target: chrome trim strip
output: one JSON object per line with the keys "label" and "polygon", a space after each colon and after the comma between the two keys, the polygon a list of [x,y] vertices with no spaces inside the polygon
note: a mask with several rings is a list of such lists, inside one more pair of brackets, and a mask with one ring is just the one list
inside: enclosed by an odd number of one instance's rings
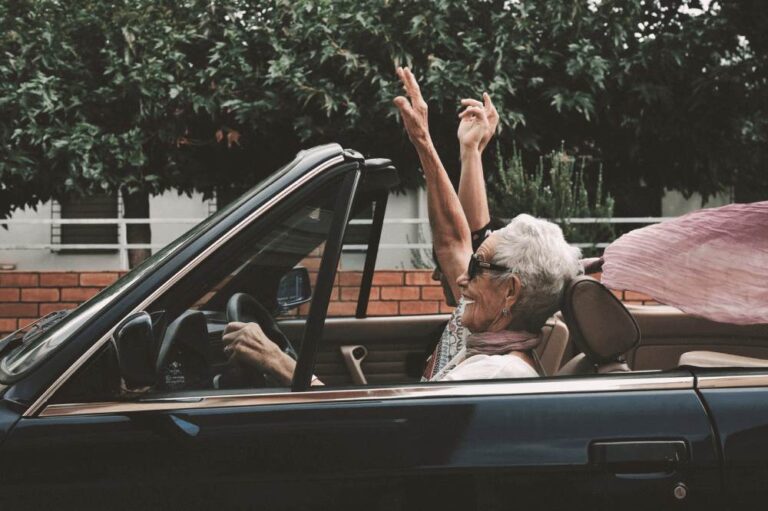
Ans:
{"label": "chrome trim strip", "polygon": [[[426,315],[385,316],[370,316],[363,318],[357,318],[354,316],[338,316],[326,318],[326,325],[351,323],[358,324],[377,324],[390,325],[394,323],[401,324],[407,324],[412,323],[421,324],[430,320],[436,323],[449,321],[451,314],[428,314]],[[278,324],[291,326],[298,325],[303,326],[306,321],[305,319],[281,319]]]}
{"label": "chrome trim strip", "polygon": [[735,374],[731,375],[723,375],[717,376],[713,375],[707,376],[699,376],[697,379],[697,388],[702,389],[718,389],[737,388],[760,387],[768,387],[768,374]]}
{"label": "chrome trim strip", "polygon": [[336,390],[264,394],[225,394],[201,396],[199,401],[191,402],[187,401],[181,402],[173,398],[140,402],[116,402],[59,404],[49,405],[40,413],[40,417],[51,417],[165,411],[199,409],[223,407],[270,406],[276,405],[333,403],[355,401],[387,401],[391,400],[460,397],[483,397],[513,395],[528,395],[561,393],[566,394],[581,393],[662,390],[692,390],[694,386],[693,376],[675,377],[619,377],[601,376],[590,378],[573,378],[538,381],[522,381],[497,383],[427,384],[385,388]]}
{"label": "chrome trim strip", "polygon": [[[165,282],[128,314],[143,310],[163,293],[182,278],[222,245],[245,228],[253,221],[272,208],[275,204],[310,180],[334,165],[344,162],[344,156],[340,155],[327,161],[282,190],[266,203],[249,215],[229,231],[226,235],[221,237],[204,250],[171,278]],[[23,413],[23,417],[34,416],[51,396],[97,351],[110,339],[114,331],[113,327],[57,378],[49,388],[39,396],[31,406]]]}

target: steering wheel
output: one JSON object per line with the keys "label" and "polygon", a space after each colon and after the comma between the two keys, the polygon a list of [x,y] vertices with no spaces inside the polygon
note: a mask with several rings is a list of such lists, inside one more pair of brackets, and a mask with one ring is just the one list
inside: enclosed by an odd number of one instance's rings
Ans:
{"label": "steering wheel", "polygon": [[158,377],[157,387],[164,390],[183,390],[207,388],[211,380],[211,363],[208,345],[208,332],[204,313],[190,310],[185,312],[168,325],[159,346],[157,358],[155,362],[155,373]]}
{"label": "steering wheel", "polygon": [[[298,358],[297,353],[289,340],[279,328],[276,322],[268,310],[261,305],[258,301],[251,296],[245,293],[236,293],[229,298],[226,307],[226,318],[227,322],[237,321],[238,322],[254,322],[258,324],[269,339],[273,341],[282,351],[295,360]],[[265,375],[258,375],[267,381],[263,382],[258,378],[250,383],[253,385],[263,386],[271,379]]]}

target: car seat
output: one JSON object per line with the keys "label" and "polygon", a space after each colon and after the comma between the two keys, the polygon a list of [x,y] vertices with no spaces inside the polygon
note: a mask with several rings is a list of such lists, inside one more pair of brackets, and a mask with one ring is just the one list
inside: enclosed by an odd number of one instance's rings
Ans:
{"label": "car seat", "polygon": [[581,276],[571,281],[566,287],[563,298],[562,313],[575,347],[581,352],[568,361],[557,373],[557,375],[594,374],[630,371],[625,355],[640,343],[640,330],[634,318],[621,301],[604,285],[591,277]]}
{"label": "car seat", "polygon": [[541,342],[533,351],[534,360],[537,362],[539,372],[543,376],[550,376],[556,374],[561,367],[569,340],[569,330],[563,321],[556,316],[552,316],[541,329]]}

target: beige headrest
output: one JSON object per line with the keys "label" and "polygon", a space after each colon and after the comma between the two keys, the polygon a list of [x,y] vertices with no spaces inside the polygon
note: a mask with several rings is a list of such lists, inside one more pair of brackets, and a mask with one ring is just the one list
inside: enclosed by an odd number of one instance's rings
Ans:
{"label": "beige headrest", "polygon": [[590,277],[580,276],[575,279],[566,287],[562,310],[564,318],[575,344],[593,364],[603,364],[619,359],[640,343],[640,330],[632,315],[611,291],[598,281]]}

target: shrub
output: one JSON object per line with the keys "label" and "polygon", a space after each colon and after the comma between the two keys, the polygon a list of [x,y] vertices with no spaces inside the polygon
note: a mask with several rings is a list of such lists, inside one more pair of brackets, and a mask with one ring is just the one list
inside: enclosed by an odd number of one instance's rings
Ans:
{"label": "shrub", "polygon": [[511,218],[523,212],[560,223],[567,241],[581,245],[585,255],[595,255],[603,250],[599,248],[582,245],[610,242],[616,237],[612,223],[571,223],[568,218],[598,218],[609,219],[613,217],[614,199],[603,190],[603,178],[601,165],[594,173],[593,186],[588,186],[588,171],[590,160],[586,157],[577,158],[566,153],[562,148],[545,156],[540,156],[534,169],[527,169],[520,152],[515,148],[510,159],[505,162],[497,149],[497,171],[489,181],[489,204],[493,217]]}

